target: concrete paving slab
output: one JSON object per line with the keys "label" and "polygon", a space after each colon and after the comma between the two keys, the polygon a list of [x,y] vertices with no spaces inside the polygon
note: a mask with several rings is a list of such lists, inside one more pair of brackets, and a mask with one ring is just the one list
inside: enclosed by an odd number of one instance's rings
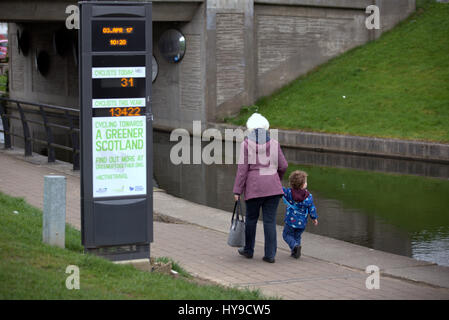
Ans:
{"label": "concrete paving slab", "polygon": [[394,268],[385,270],[384,273],[393,276],[401,278],[405,278],[411,280],[411,281],[422,282],[433,285],[437,287],[442,287],[449,288],[449,268],[443,266],[435,265],[428,265],[426,266],[420,266],[400,268]]}
{"label": "concrete paving slab", "polygon": [[405,268],[409,267],[433,265],[433,263],[425,261],[421,261],[407,257],[394,254],[357,245],[347,242],[322,236],[309,233],[305,233],[303,250],[304,254],[312,256],[316,258],[359,269],[364,270],[370,265],[375,265],[379,267],[382,272],[393,268]]}

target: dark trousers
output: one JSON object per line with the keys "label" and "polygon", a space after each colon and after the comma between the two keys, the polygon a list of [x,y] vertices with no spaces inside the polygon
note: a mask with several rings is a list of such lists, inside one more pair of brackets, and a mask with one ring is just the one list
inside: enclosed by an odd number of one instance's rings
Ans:
{"label": "dark trousers", "polygon": [[265,245],[264,249],[266,258],[275,258],[277,247],[276,224],[276,213],[280,198],[279,194],[274,196],[256,198],[245,201],[246,205],[246,215],[245,238],[245,246],[244,250],[248,253],[252,255],[254,252],[257,222],[259,217],[260,208],[262,208],[263,217],[264,233]]}
{"label": "dark trousers", "polygon": [[301,238],[302,234],[304,231],[304,229],[294,228],[290,226],[287,224],[285,224],[283,232],[283,238],[285,241],[289,246],[292,251],[296,245],[301,245]]}

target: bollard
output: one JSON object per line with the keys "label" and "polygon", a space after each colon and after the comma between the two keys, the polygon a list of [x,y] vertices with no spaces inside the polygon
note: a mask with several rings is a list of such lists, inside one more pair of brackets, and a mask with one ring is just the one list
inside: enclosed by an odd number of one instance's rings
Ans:
{"label": "bollard", "polygon": [[65,231],[66,209],[66,177],[62,176],[44,176],[44,183],[43,228],[43,242],[63,248],[65,247]]}

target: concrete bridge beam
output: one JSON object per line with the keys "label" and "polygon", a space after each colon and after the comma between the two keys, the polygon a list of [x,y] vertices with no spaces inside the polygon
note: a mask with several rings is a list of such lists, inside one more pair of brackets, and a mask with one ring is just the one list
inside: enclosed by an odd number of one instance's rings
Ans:
{"label": "concrete bridge beam", "polygon": [[[34,22],[43,21],[50,22],[65,21],[68,15],[65,12],[67,6],[72,5],[76,5],[78,1],[70,0],[4,0],[0,2],[0,21],[7,22]],[[203,0],[183,0],[169,1],[153,0],[153,21],[191,21],[200,4],[203,3]]]}

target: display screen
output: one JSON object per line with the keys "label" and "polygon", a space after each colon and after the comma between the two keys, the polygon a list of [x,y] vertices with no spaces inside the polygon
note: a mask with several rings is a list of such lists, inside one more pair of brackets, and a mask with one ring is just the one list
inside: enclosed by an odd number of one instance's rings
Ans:
{"label": "display screen", "polygon": [[101,79],[100,82],[100,87],[103,88],[132,88],[136,87],[139,81],[138,78],[107,78],[105,79]]}
{"label": "display screen", "polygon": [[[94,56],[92,62],[92,99],[107,99],[114,98],[127,99],[144,98],[146,95],[146,79],[145,56],[141,55],[134,55],[130,56]],[[141,105],[133,105],[141,107]]]}
{"label": "display screen", "polygon": [[124,117],[141,116],[145,115],[145,112],[146,108],[144,107],[116,107],[114,108],[99,108],[93,109],[93,116],[96,117]]}
{"label": "display screen", "polygon": [[145,92],[146,78],[107,78],[103,79],[93,79],[93,99],[120,98],[124,98],[145,97]]}
{"label": "display screen", "polygon": [[[92,57],[92,113],[93,117],[124,117],[141,116],[145,115],[146,105],[146,60],[144,55],[99,55]],[[105,32],[124,32],[121,30],[105,30]],[[132,30],[127,31],[132,33]]]}
{"label": "display screen", "polygon": [[145,51],[146,49],[145,42],[146,44],[145,35],[145,21],[134,20],[130,21],[122,20],[124,21],[94,20],[92,23],[92,51]]}
{"label": "display screen", "polygon": [[123,108],[111,108],[107,111],[109,112],[111,116],[138,116],[142,115],[141,112],[141,108],[139,107],[127,107]]}

